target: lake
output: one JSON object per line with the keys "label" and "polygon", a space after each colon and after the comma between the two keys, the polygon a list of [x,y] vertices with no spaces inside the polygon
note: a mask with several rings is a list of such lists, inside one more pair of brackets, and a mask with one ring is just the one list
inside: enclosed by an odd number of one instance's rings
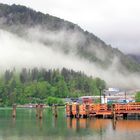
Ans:
{"label": "lake", "polygon": [[139,140],[140,138],[140,120],[119,120],[115,122],[113,120],[109,119],[97,119],[93,118],[89,119],[71,119],[66,117],[65,114],[65,110],[61,108],[58,112],[58,117],[56,118],[53,117],[51,109],[44,109],[43,114],[43,119],[41,120],[37,119],[36,116],[36,110],[34,109],[17,109],[17,115],[16,119],[13,119],[11,114],[12,110],[11,108],[0,108],[0,140]]}

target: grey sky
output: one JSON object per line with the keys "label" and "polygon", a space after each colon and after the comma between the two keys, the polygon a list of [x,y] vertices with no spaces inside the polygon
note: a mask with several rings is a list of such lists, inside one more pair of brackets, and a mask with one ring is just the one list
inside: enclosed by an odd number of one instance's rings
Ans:
{"label": "grey sky", "polygon": [[85,30],[87,30],[93,33],[102,39],[109,44],[111,44],[113,47],[118,48],[125,52],[129,53],[133,52],[134,53],[140,53],[140,17],[139,19],[140,13],[140,1],[138,0],[0,0],[1,3],[14,4],[12,3],[24,5],[31,8],[44,13],[48,13],[55,16],[68,20],[77,24],[83,28]]}

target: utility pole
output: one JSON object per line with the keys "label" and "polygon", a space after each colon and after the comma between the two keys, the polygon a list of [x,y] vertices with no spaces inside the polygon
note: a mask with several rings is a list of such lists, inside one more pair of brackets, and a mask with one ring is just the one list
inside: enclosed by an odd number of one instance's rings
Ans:
{"label": "utility pole", "polygon": [[125,92],[125,104],[126,102],[126,90]]}
{"label": "utility pole", "polygon": [[103,88],[99,87],[100,93],[100,103],[101,105],[101,101],[102,89]]}

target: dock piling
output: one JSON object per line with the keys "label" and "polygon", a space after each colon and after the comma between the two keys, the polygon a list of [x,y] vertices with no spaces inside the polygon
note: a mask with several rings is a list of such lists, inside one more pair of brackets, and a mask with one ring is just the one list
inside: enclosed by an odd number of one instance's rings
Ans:
{"label": "dock piling", "polygon": [[80,117],[79,110],[79,104],[76,104],[76,118],[79,118]]}
{"label": "dock piling", "polygon": [[54,117],[57,117],[58,116],[57,109],[57,105],[55,103],[53,106],[53,113]]}
{"label": "dock piling", "polygon": [[16,116],[16,104],[13,104],[12,117],[15,118]]}
{"label": "dock piling", "polygon": [[112,105],[112,110],[113,120],[116,120],[116,115],[115,108],[115,104]]}
{"label": "dock piling", "polygon": [[89,117],[89,112],[90,114],[89,110],[89,106],[90,105],[86,104],[86,117]]}
{"label": "dock piling", "polygon": [[39,117],[39,104],[37,104],[36,107],[36,117]]}
{"label": "dock piling", "polygon": [[43,105],[41,103],[39,106],[39,119],[42,119],[43,117]]}

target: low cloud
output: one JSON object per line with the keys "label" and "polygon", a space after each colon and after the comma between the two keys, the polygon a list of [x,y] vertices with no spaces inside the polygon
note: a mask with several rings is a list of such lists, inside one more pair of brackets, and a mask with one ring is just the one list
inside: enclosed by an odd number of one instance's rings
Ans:
{"label": "low cloud", "polygon": [[[129,72],[125,72],[125,74],[120,73],[119,70],[118,65],[120,65],[119,59],[115,57],[110,67],[106,70],[101,68],[101,67],[94,63],[92,63],[82,57],[81,59],[81,57],[77,55],[77,46],[80,41],[85,41],[83,35],[78,32],[66,32],[65,30],[58,32],[44,31],[39,28],[31,28],[33,29],[28,29],[26,32],[26,37],[20,37],[14,34],[4,30],[0,29],[0,43],[1,41],[0,50],[0,65],[1,71],[8,69],[15,68],[20,70],[20,69],[24,67],[29,68],[34,68],[34,67],[50,69],[57,68],[62,69],[63,67],[77,71],[81,71],[90,76],[91,75],[94,77],[99,77],[107,82],[108,86],[109,86],[134,89],[135,88],[139,88],[140,86],[140,76],[135,74],[130,74]],[[69,51],[68,53],[63,51],[64,47],[69,47]],[[103,51],[100,51],[104,54],[101,56],[105,56]]]}

